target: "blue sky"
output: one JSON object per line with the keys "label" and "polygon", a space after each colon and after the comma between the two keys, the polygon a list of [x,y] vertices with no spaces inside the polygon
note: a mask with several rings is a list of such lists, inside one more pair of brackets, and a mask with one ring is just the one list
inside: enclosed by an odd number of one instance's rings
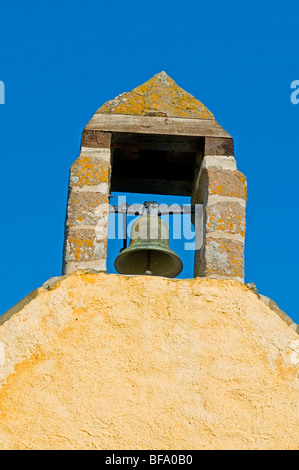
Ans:
{"label": "blue sky", "polygon": [[164,69],[179,85],[202,101],[213,113],[218,121],[234,138],[238,168],[248,179],[247,231],[246,236],[246,282],[255,282],[260,293],[270,297],[299,324],[299,311],[297,299],[298,243],[299,106],[291,103],[291,82],[299,78],[298,43],[299,2],[184,1],[116,2],[54,0],[48,1],[18,1],[1,2],[0,54],[0,79],[5,85],[5,105],[0,105],[1,205],[0,245],[1,249],[1,282],[0,315],[27,294],[50,278],[61,274],[62,252],[69,168],[79,154],[81,131],[101,104],[125,91],[129,91]]}

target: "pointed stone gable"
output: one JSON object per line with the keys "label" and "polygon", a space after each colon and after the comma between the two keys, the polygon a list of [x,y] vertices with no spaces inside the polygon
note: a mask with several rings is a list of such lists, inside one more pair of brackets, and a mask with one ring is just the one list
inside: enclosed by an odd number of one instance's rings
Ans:
{"label": "pointed stone gable", "polygon": [[104,114],[138,115],[149,116],[164,116],[177,118],[214,119],[213,114],[209,111],[205,105],[181,88],[163,71],[154,76],[148,81],[129,92],[122,93],[117,97],[107,102],[100,107],[97,113]]}

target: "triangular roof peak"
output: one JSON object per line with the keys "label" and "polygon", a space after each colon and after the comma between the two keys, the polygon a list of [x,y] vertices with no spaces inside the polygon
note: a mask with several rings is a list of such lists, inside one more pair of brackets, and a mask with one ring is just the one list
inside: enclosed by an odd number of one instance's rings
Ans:
{"label": "triangular roof peak", "polygon": [[178,118],[214,119],[213,115],[203,103],[177,85],[176,82],[163,71],[162,71],[143,84],[130,91],[121,94],[112,100],[106,102],[98,109],[97,113],[104,114],[136,115],[151,116],[164,116]]}

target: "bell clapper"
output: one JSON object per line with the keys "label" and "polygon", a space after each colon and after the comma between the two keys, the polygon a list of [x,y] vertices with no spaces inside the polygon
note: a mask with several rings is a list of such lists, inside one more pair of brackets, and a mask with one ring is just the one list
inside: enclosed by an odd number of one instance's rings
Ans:
{"label": "bell clapper", "polygon": [[151,264],[151,252],[149,249],[147,252],[147,262],[146,266],[145,275],[152,275],[152,271],[150,270]]}

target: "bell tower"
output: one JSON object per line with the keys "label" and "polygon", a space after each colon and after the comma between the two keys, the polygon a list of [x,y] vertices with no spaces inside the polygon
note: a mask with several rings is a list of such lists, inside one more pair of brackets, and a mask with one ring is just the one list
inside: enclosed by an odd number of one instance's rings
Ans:
{"label": "bell tower", "polygon": [[117,192],[185,196],[190,196],[192,206],[203,205],[203,242],[201,248],[194,251],[194,276],[235,279],[244,282],[244,252],[246,191],[246,178],[237,170],[232,137],[218,124],[213,115],[201,102],[178,86],[165,72],[161,72],[130,92],[122,94],[101,106],[83,130],[79,157],[73,164],[70,171],[63,262],[63,274],[87,269],[99,272],[106,272],[109,202],[110,192]]}

